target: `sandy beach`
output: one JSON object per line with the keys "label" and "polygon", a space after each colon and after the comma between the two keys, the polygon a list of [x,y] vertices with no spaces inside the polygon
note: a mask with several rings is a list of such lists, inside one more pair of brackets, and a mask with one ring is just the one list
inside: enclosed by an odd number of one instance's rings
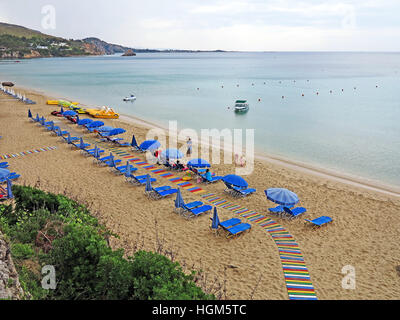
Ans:
{"label": "sandy beach", "polygon": [[[145,196],[143,187],[135,187],[125,182],[124,178],[111,173],[109,169],[95,165],[92,159],[86,157],[28,119],[26,110],[31,109],[32,113],[57,121],[74,136],[93,139],[95,135],[88,134],[68,121],[49,115],[59,107],[45,105],[47,99],[59,99],[27,89],[15,88],[38,104],[29,106],[15,100],[0,92],[0,155],[9,154],[45,147],[56,146],[56,150],[1,160],[9,162],[11,171],[21,174],[17,184],[35,185],[47,191],[63,193],[88,204],[94,214],[113,232],[119,235],[120,239],[112,238],[111,244],[113,248],[124,248],[129,256],[138,248],[167,252],[187,270],[202,269],[206,277],[200,285],[210,289],[215,279],[226,289],[223,296],[228,299],[289,299],[277,248],[271,236],[257,224],[253,224],[250,232],[239,238],[229,240],[224,237],[215,237],[210,230],[210,216],[202,216],[197,219],[187,220],[173,212],[174,197],[153,202]],[[332,177],[323,172],[317,174],[309,170],[259,157],[255,161],[255,171],[246,178],[250,187],[257,189],[257,193],[245,198],[237,200],[224,193],[224,184],[201,185],[202,189],[272,218],[290,232],[299,244],[311,277],[318,299],[400,299],[400,276],[395,269],[400,263],[400,251],[398,247],[400,232],[400,198],[396,190],[378,190],[379,186],[364,186],[356,181],[348,181],[343,177]],[[305,224],[303,219],[288,221],[270,215],[267,210],[275,205],[266,199],[263,190],[275,187],[285,187],[299,195],[300,205],[307,208],[306,219],[312,219],[325,215],[333,218],[333,224],[315,230]],[[108,125],[122,127],[128,131],[121,136],[130,142],[133,132],[139,141],[143,141],[148,129],[145,124],[122,117],[118,120],[103,120]],[[352,265],[356,271],[356,288],[352,290],[342,288],[342,267]],[[218,176],[234,173],[234,165],[213,165],[213,170]],[[201,200],[201,196],[183,190],[184,201]],[[234,213],[220,208],[218,212],[221,220],[235,217]],[[166,179],[157,178],[157,185],[177,186]],[[139,169],[138,173],[145,174],[145,169]]]}

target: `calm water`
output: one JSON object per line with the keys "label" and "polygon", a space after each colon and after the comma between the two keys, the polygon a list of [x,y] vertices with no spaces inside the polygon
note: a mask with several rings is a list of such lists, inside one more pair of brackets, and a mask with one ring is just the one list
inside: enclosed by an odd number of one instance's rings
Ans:
{"label": "calm water", "polygon": [[[66,97],[70,97],[88,105],[110,105],[118,111],[165,125],[171,120],[177,120],[180,128],[255,128],[256,148],[269,154],[281,156],[335,170],[400,186],[400,54],[394,53],[189,53],[183,54],[140,54],[136,57],[115,57],[56,58],[24,61],[20,63],[0,62],[0,74],[4,79]],[[244,115],[236,115],[228,106],[232,107],[236,99],[248,99],[251,111]],[[123,103],[122,98],[132,93],[138,97],[135,103]]]}

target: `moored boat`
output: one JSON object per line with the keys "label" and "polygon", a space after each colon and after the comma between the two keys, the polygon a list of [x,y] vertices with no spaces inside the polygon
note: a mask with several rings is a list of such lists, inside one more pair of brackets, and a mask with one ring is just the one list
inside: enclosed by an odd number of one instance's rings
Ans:
{"label": "moored boat", "polygon": [[234,111],[237,113],[243,113],[248,111],[249,109],[249,103],[248,105],[247,100],[237,100],[235,103]]}

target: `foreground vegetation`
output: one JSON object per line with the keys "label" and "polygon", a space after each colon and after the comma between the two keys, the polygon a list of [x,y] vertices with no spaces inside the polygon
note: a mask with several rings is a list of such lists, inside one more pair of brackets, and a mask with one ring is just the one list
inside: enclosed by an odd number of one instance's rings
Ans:
{"label": "foreground vegetation", "polygon": [[[109,237],[114,236],[92,216],[86,207],[64,196],[47,193],[31,187],[13,185],[13,190],[15,198],[14,205],[0,205],[0,231],[7,237],[11,247],[11,253],[19,275],[21,285],[25,293],[25,299],[126,299],[139,300],[158,299],[162,300],[173,299],[216,299],[213,295],[204,293],[193,281],[195,273],[186,276],[180,265],[157,253],[142,251],[136,252],[133,257],[125,257],[122,249],[112,250],[108,244]],[[41,270],[46,264],[55,266],[57,286],[55,290],[44,290],[41,285],[42,278]]]}

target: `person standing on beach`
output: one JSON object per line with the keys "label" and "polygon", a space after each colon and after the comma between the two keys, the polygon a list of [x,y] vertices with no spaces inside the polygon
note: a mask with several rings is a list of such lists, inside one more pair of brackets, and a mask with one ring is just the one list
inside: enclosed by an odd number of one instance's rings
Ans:
{"label": "person standing on beach", "polygon": [[190,137],[188,137],[187,144],[187,151],[186,155],[189,157],[192,153],[192,141]]}

